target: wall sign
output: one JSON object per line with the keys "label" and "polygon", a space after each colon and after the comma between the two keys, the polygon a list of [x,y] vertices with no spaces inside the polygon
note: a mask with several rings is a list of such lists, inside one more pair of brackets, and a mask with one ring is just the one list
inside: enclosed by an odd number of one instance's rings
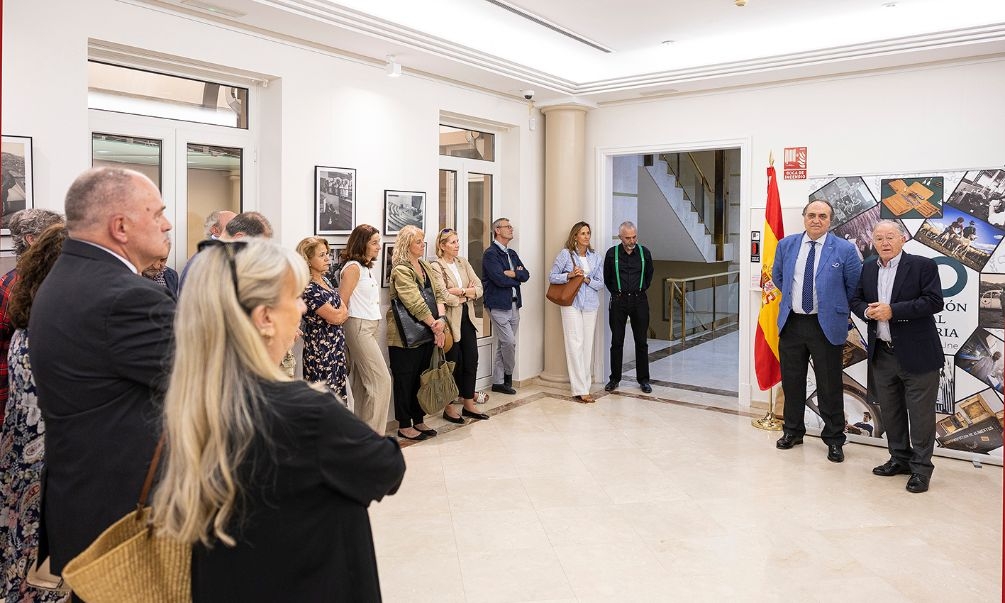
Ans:
{"label": "wall sign", "polygon": [[807,177],[807,147],[786,147],[784,150],[784,161],[783,180],[805,180]]}

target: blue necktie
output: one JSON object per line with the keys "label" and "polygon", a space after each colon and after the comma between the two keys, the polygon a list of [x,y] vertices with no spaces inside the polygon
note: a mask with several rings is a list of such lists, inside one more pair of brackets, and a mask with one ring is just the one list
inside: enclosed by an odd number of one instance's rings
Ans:
{"label": "blue necktie", "polygon": [[810,249],[806,261],[802,286],[802,308],[805,314],[809,314],[813,311],[814,266],[815,262],[815,241],[809,241]]}

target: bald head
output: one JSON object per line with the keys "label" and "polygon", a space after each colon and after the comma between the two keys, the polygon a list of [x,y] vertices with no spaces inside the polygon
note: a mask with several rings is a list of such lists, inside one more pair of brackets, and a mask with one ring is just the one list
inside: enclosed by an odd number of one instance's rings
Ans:
{"label": "bald head", "polygon": [[67,229],[72,238],[90,242],[102,246],[127,259],[135,266],[142,269],[169,253],[170,240],[167,234],[172,227],[165,214],[165,207],[158,190],[151,180],[141,173],[123,168],[100,167],[87,170],[74,181],[67,193],[65,202]]}

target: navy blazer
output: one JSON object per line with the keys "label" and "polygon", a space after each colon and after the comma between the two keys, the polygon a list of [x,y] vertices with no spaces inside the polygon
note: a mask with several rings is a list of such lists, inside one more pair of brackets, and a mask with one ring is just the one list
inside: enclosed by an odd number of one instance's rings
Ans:
{"label": "navy blazer", "polygon": [[[853,295],[861,273],[861,265],[855,245],[830,233],[821,251],[814,282],[817,299],[817,319],[829,342],[834,345],[841,345],[848,339],[849,301]],[[783,292],[779,310],[778,327],[781,332],[791,311],[791,291],[797,258],[804,233],[785,236],[778,244],[772,269],[772,281]]]}
{"label": "navy blazer", "polygon": [[[932,259],[902,252],[892,290],[890,305],[893,315],[889,323],[895,355],[902,368],[911,373],[919,374],[940,369],[944,364],[943,351],[934,316],[944,308],[943,294],[937,265]],[[851,307],[855,314],[867,322],[869,358],[872,359],[876,344],[878,322],[865,317],[864,313],[870,303],[878,301],[878,260],[866,262],[856,291],[851,301]]]}
{"label": "navy blazer", "polygon": [[42,283],[33,302],[29,325],[29,354],[38,392],[38,403],[45,420],[46,473],[43,515],[50,548],[52,572],[59,574],[65,563],[86,548],[103,530],[134,508],[161,429],[161,406],[173,343],[172,330],[175,302],[166,288],[131,272],[124,263],[106,251],[82,241],[67,239],[53,268]]}
{"label": "navy blazer", "polygon": [[522,307],[522,297],[520,285],[529,279],[529,273],[514,249],[509,249],[508,253],[516,274],[515,278],[504,275],[504,271],[510,269],[510,263],[505,252],[494,242],[485,250],[482,261],[482,278],[484,294],[484,305],[490,309],[511,309],[513,301],[513,291],[515,287],[518,308]]}

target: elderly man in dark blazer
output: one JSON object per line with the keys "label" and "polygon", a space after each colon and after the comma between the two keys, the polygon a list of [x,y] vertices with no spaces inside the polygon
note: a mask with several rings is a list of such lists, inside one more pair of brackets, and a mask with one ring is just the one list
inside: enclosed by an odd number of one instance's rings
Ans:
{"label": "elderly man in dark blazer", "polygon": [[521,285],[529,279],[529,274],[515,250],[508,248],[514,237],[514,230],[508,218],[499,218],[492,222],[494,237],[493,243],[485,250],[482,260],[482,276],[484,296],[484,304],[488,309],[497,339],[495,359],[493,367],[493,380],[492,391],[512,395],[517,394],[511,380],[516,358],[515,351],[519,325],[519,310],[522,306]]}
{"label": "elderly man in dark blazer", "polygon": [[30,319],[30,359],[37,384],[39,404],[46,422],[46,473],[43,517],[53,573],[59,573],[67,562],[89,545],[103,530],[135,507],[160,431],[160,399],[166,387],[167,364],[172,342],[173,298],[165,288],[139,276],[140,271],[168,253],[170,224],[165,215],[165,206],[155,185],[144,174],[120,168],[95,168],[82,173],[69,188],[65,202],[68,235],[60,256],[35,296]]}
{"label": "elderly man in dark blazer", "polygon": [[772,280],[783,293],[778,318],[780,364],[785,401],[783,435],[776,443],[778,449],[789,449],[802,443],[805,430],[806,381],[809,361],[813,362],[819,413],[824,423],[820,438],[828,445],[827,459],[833,462],[844,462],[845,423],[842,376],[842,351],[848,333],[849,302],[859,278],[861,266],[855,246],[845,239],[828,234],[834,212],[829,202],[817,198],[802,209],[805,232],[784,237],[778,244],[772,270]]}
{"label": "elderly man in dark blazer", "polygon": [[879,403],[891,459],[873,470],[874,474],[886,477],[910,473],[906,489],[913,493],[927,492],[934,467],[931,461],[936,433],[935,408],[944,356],[934,317],[944,306],[941,284],[936,263],[931,259],[902,252],[906,237],[901,224],[884,219],[874,227],[873,238],[879,259],[864,265],[859,285],[851,302],[852,311],[868,323],[868,350],[871,393]]}

